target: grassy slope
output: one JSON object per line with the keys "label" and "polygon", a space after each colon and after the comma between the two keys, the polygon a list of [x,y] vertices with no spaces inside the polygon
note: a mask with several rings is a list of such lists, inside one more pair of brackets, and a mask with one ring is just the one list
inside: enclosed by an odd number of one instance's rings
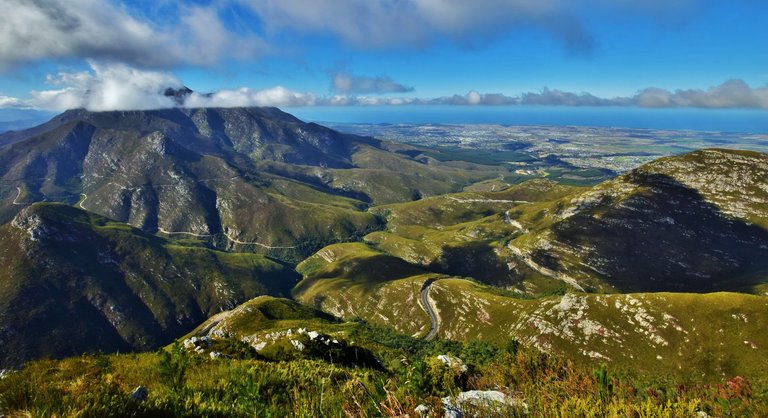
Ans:
{"label": "grassy slope", "polygon": [[[494,192],[468,192],[428,198],[415,202],[378,206],[371,210],[387,220],[387,229],[364,237],[367,244],[345,244],[326,247],[297,268],[304,278],[293,293],[301,301],[345,318],[360,317],[414,335],[423,335],[429,323],[418,298],[419,285],[429,278],[441,278],[431,290],[443,318],[439,336],[449,339],[499,341],[514,337],[536,347],[585,362],[608,361],[623,367],[655,372],[688,374],[692,369],[704,374],[745,373],[755,376],[766,371],[761,350],[768,342],[762,334],[768,299],[738,293],[636,293],[627,295],[567,294],[563,296],[540,297],[567,289],[566,284],[537,272],[513,250],[530,255],[539,265],[567,274],[591,290],[614,292],[627,286],[600,270],[607,268],[594,260],[602,254],[620,258],[612,260],[611,274],[619,271],[639,289],[648,288],[703,292],[722,289],[759,293],[766,276],[758,264],[767,259],[754,254],[765,250],[765,232],[759,225],[748,225],[739,211],[747,207],[758,221],[761,208],[754,205],[765,192],[760,182],[765,173],[765,156],[754,153],[708,150],[661,160],[590,189],[567,187],[539,179]],[[474,281],[446,278],[466,275],[488,284],[503,284],[524,293],[484,286]],[[669,265],[682,266],[699,281],[673,277]],[[702,184],[694,173],[702,173],[701,164],[721,163],[713,172],[702,174],[710,183]],[[747,188],[741,195],[719,183],[728,178]],[[729,270],[728,265],[744,257],[747,270]],[[638,246],[647,254],[638,255],[629,250]],[[744,273],[755,286],[745,286]],[[651,276],[666,271],[664,280]]]}
{"label": "grassy slope", "polygon": [[398,258],[381,253],[361,243],[331,245],[298,265],[297,270],[306,277],[294,288],[294,296],[301,302],[343,318],[350,319],[357,317],[368,318],[375,315],[377,319],[397,330],[412,334],[426,332],[429,328],[429,318],[420,314],[419,293],[423,282],[432,276]]}
{"label": "grassy slope", "polygon": [[[768,400],[763,365],[736,353],[727,361],[703,354],[712,370],[676,377],[666,369],[638,367],[647,360],[638,357],[627,364],[603,359],[607,367],[571,363],[561,356],[549,356],[509,340],[493,345],[481,342],[421,341],[360,322],[343,323],[290,300],[261,296],[217,318],[232,334],[218,338],[201,354],[169,347],[157,353],[83,356],[56,361],[40,360],[28,363],[23,370],[0,376],[0,413],[15,416],[254,416],[415,416],[417,404],[430,405],[430,417],[442,417],[441,398],[466,390],[496,390],[514,399],[513,404],[495,409],[462,407],[463,413],[484,416],[640,416],[691,417],[702,411],[711,416],[760,416]],[[543,300],[536,319],[541,325],[551,311],[568,315],[581,311],[587,312],[579,321],[562,318],[563,331],[577,330],[604,311],[601,297],[618,305],[639,324],[654,322],[658,329],[626,344],[641,344],[660,335],[677,344],[663,320],[684,334],[686,326],[649,308],[652,303],[643,295],[591,295],[589,302],[603,307],[587,307],[572,294],[564,298]],[[299,352],[284,341],[257,353],[245,349],[239,339],[255,333],[278,335],[310,344],[309,337],[295,333],[298,326],[333,333],[332,338],[349,338],[353,343],[342,343],[347,349],[347,362],[326,358],[330,352],[323,342]],[[434,285],[437,300],[484,308],[486,301],[499,297],[496,290],[460,280],[442,279]],[[749,324],[760,307],[746,308],[743,301],[728,294],[716,294],[717,302],[729,313],[736,308],[739,323]],[[713,303],[699,295],[673,294],[683,304],[679,307],[698,314],[701,303]],[[446,367],[435,355],[448,353],[463,360],[469,368]],[[148,400],[139,403],[129,399],[129,394],[140,384],[148,389]],[[504,307],[526,312],[535,301],[515,302],[514,307],[504,300],[494,300]],[[699,367],[700,357],[686,357],[686,368]],[[211,360],[207,350],[223,350],[229,355]],[[361,365],[359,355],[375,354],[378,359]],[[509,316],[509,310],[487,311],[490,317]],[[760,297],[737,295],[751,304],[759,304]],[[669,294],[658,294],[659,301],[669,304]],[[763,328],[761,311],[753,328]],[[705,350],[713,344],[696,340]],[[735,335],[726,329],[723,337],[730,338]],[[689,331],[686,338],[702,339]],[[456,319],[445,315],[447,324]],[[452,302],[456,295],[466,300]],[[567,335],[583,337],[578,331]]]}
{"label": "grassy slope", "polygon": [[[562,273],[589,291],[606,292],[676,291],[687,292],[736,291],[763,294],[768,286],[768,245],[768,232],[761,221],[767,196],[763,185],[768,172],[765,156],[757,153],[705,150],[681,156],[662,159],[590,189],[564,186],[545,180],[533,180],[495,192],[469,192],[438,196],[411,202],[373,207],[370,211],[386,219],[386,229],[366,235],[365,241],[379,250],[437,273],[472,277],[488,284],[519,289],[531,294],[544,294],[561,289],[566,284],[538,267]],[[707,172],[703,169],[710,164],[717,168]],[[741,193],[730,182],[740,185]]]}
{"label": "grassy slope", "polygon": [[471,282],[453,279],[435,282],[432,293],[443,319],[441,336],[464,340],[480,339],[503,341],[512,336],[528,344],[578,360],[617,364],[629,369],[655,372],[688,374],[694,371],[704,374],[744,374],[754,377],[764,376],[768,370],[762,347],[768,346],[768,337],[762,331],[768,323],[768,298],[734,293],[692,294],[664,293],[614,295],[567,294],[561,297],[525,300],[499,295],[495,289],[486,288]]}
{"label": "grassy slope", "polygon": [[[679,293],[664,293],[609,295],[570,294],[533,299],[520,298],[473,281],[451,278],[442,278],[433,284],[430,294],[435,301],[440,318],[439,337],[464,341],[478,340],[499,343],[515,338],[524,343],[587,364],[607,363],[620,368],[652,374],[685,376],[694,373],[711,376],[742,374],[760,380],[768,371],[763,348],[768,346],[768,338],[764,332],[768,315],[768,298],[734,293],[693,294]],[[419,286],[428,278],[437,276],[421,275],[370,286],[348,278],[323,279],[298,295],[298,299],[348,319],[356,317],[379,324],[393,327],[407,334],[421,335],[428,330],[429,319],[418,301]],[[392,318],[409,318],[396,322]]]}
{"label": "grassy slope", "polygon": [[535,217],[534,213],[546,210],[552,205],[551,201],[576,193],[582,189],[562,185],[546,180],[533,180],[495,192],[467,192],[434,197],[412,202],[374,207],[371,211],[385,218],[387,223],[387,230],[366,235],[365,241],[382,251],[435,272],[454,275],[471,276],[486,283],[508,287],[512,286],[538,293],[550,291],[561,287],[561,283],[546,277],[520,263],[510,264],[510,256],[504,245],[509,241],[524,234],[531,225],[528,219]]}
{"label": "grassy slope", "polygon": [[325,330],[339,324],[337,319],[325,313],[288,299],[284,299],[267,296],[260,296],[246,302],[231,310],[214,315],[188,334],[189,337],[197,335],[226,335],[238,338],[277,329],[300,328],[321,329]]}

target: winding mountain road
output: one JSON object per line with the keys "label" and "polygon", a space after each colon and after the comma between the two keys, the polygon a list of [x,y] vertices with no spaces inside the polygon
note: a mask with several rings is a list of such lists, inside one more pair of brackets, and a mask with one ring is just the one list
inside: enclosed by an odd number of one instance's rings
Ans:
{"label": "winding mountain road", "polygon": [[[230,241],[237,244],[248,245],[256,245],[270,250],[279,249],[294,249],[298,246],[272,246],[265,244],[257,242],[248,242],[240,241],[236,239],[225,233],[224,232],[224,237]],[[161,227],[157,227],[158,231],[164,234],[169,235],[187,235],[199,238],[204,238],[213,237],[215,234],[202,234],[185,231],[170,231],[165,229]]]}
{"label": "winding mountain road", "polygon": [[446,198],[461,203],[504,203],[521,204],[525,204],[530,203],[529,201],[517,200],[492,199],[462,199],[450,196]]}
{"label": "winding mountain road", "polygon": [[240,241],[236,239],[225,233],[224,232],[224,236],[230,241],[237,244],[248,245],[256,245],[270,250],[277,249],[294,249],[299,246],[272,246],[264,244],[257,242],[248,242]]}
{"label": "winding mountain road", "polygon": [[161,227],[157,227],[158,231],[165,234],[170,235],[180,234],[181,235],[187,235],[196,237],[201,238],[211,237],[214,235],[210,234],[200,234],[191,232],[183,231],[170,231],[166,230]]}
{"label": "winding mountain road", "polygon": [[17,191],[17,195],[14,199],[12,203],[14,205],[27,205],[27,203],[19,202],[18,201],[19,198],[21,197],[22,191],[20,187],[16,187]]}
{"label": "winding mountain road", "polygon": [[87,194],[83,193],[81,193],[81,194],[83,198],[78,204],[79,207],[84,210],[88,210],[83,206],[83,204],[87,199],[88,198]]}
{"label": "winding mountain road", "polygon": [[422,306],[427,314],[429,315],[431,322],[431,327],[429,332],[424,338],[424,340],[431,340],[435,338],[439,329],[440,323],[440,318],[435,310],[434,301],[429,296],[430,285],[436,281],[436,279],[428,279],[423,285],[421,291],[421,298]]}

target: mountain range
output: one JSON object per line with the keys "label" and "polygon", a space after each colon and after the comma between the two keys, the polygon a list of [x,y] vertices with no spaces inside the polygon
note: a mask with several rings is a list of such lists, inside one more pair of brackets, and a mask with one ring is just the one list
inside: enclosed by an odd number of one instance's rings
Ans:
{"label": "mountain range", "polygon": [[[643,311],[670,330],[687,320],[686,307],[702,315],[749,310],[749,323],[759,325],[762,297],[768,287],[768,155],[753,152],[710,149],[658,160],[594,186],[572,186],[545,179],[500,184],[511,168],[451,159],[440,160],[428,149],[342,133],[302,121],[273,107],[109,112],[68,111],[37,127],[0,135],[0,262],[5,267],[0,276],[0,367],[16,366],[32,358],[69,356],[96,350],[108,352],[154,349],[188,333],[208,319],[224,312],[251,313],[257,296],[291,297],[315,310],[289,302],[268,302],[324,323],[363,318],[416,336],[497,341],[518,338],[530,345],[594,361],[622,356],[607,339],[600,351],[587,349],[595,327],[578,327],[579,338],[541,331],[561,328],[561,319],[594,325],[625,343],[650,338],[676,339],[673,331],[623,333],[626,309],[638,309],[630,299],[647,304]],[[755,345],[763,342],[751,324],[741,337]],[[247,336],[248,325],[227,320],[232,333]],[[675,292],[656,296],[599,295],[638,292]],[[735,358],[755,360],[753,351],[743,353],[728,345]],[[265,313],[259,329],[279,326]],[[735,292],[703,299],[690,293]],[[490,179],[500,188],[472,187]],[[652,362],[651,349],[643,348],[643,363]],[[539,332],[530,333],[525,324],[535,323]],[[587,311],[586,305],[608,307]]]}

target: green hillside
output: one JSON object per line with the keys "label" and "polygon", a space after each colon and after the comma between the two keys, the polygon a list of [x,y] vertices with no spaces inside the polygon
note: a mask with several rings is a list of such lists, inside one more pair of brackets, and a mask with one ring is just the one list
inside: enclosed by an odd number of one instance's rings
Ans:
{"label": "green hillside", "polygon": [[[761,203],[768,201],[768,194],[761,185],[768,172],[764,170],[765,156],[757,153],[705,150],[652,163],[590,188],[566,186],[547,180],[532,180],[494,192],[464,192],[426,198],[413,202],[376,206],[368,210],[385,221],[385,229],[367,234],[363,239],[372,249],[401,259],[427,272],[473,278],[487,284],[519,290],[529,295],[542,295],[568,288],[592,292],[633,292],[656,291],[693,292],[732,291],[763,294],[768,282],[768,230],[760,223]],[[736,181],[746,192],[739,195],[728,186],[718,195],[712,185]],[[705,183],[695,181],[691,172],[702,172],[709,164],[716,168],[701,175],[709,180]]]}
{"label": "green hillside", "polygon": [[430,285],[429,293],[438,317],[438,337],[452,340],[502,342],[514,338],[526,345],[586,364],[608,363],[619,367],[653,373],[688,375],[692,373],[714,376],[724,373],[746,375],[757,380],[766,373],[762,347],[768,346],[764,331],[768,314],[768,298],[735,293],[692,294],[684,293],[657,293],[605,295],[570,293],[560,296],[533,298],[466,280],[436,275],[423,274],[384,281],[367,281],[358,277],[333,277],[318,279],[312,275],[298,286],[297,298],[304,303],[347,319],[359,318],[415,336],[424,336],[430,328],[430,320],[418,295],[427,279],[439,279]]}
{"label": "green hillside", "polygon": [[[760,223],[760,202],[768,201],[763,182],[766,156],[758,153],[705,150],[654,162],[591,188],[566,187],[546,180],[531,181],[496,192],[466,192],[371,208],[386,221],[386,229],[366,235],[363,243],[330,245],[297,266],[304,279],[294,288],[294,296],[303,303],[348,320],[358,318],[422,338],[437,324],[437,337],[452,340],[502,342],[514,337],[525,344],[587,365],[603,363],[652,374],[701,375],[743,374],[757,380],[766,373],[761,347],[768,344],[763,335],[768,302],[764,295],[768,278],[768,232]],[[427,311],[424,296],[440,322],[434,325]],[[739,193],[723,184],[734,180],[745,192]],[[709,180],[702,183],[695,172]]]}
{"label": "green hillside", "polygon": [[[0,413],[12,416],[22,415],[89,416],[111,417],[128,416],[294,416],[298,417],[411,416],[443,417],[450,409],[471,416],[597,417],[602,416],[687,417],[696,416],[759,416],[768,404],[765,381],[730,374],[670,376],[659,370],[648,373],[621,369],[610,363],[598,367],[576,364],[509,339],[500,345],[480,342],[461,343],[443,340],[423,341],[361,322],[341,323],[285,300],[260,297],[234,310],[228,326],[233,336],[219,336],[211,341],[190,339],[155,353],[83,356],[56,361],[40,360],[28,363],[22,371],[5,373],[0,380]],[[246,318],[256,319],[258,331],[274,339],[271,345],[263,346],[256,340],[237,340],[255,329],[239,320]],[[484,404],[462,403],[461,398],[474,393],[490,393],[501,401]],[[284,328],[299,317],[312,329],[336,329],[329,334],[310,334],[298,328]],[[362,355],[376,356],[374,363],[361,363]],[[342,347],[346,349],[347,357],[340,357]]]}
{"label": "green hillside", "polygon": [[226,253],[197,246],[185,246],[150,235],[131,227],[73,207],[59,204],[35,204],[24,209],[9,223],[0,227],[0,302],[0,340],[2,344],[0,366],[20,365],[26,359],[50,356],[59,357],[100,350],[106,352],[153,349],[192,329],[208,317],[225,309],[230,309],[255,296],[263,294],[288,295],[298,277],[289,267],[258,254]]}

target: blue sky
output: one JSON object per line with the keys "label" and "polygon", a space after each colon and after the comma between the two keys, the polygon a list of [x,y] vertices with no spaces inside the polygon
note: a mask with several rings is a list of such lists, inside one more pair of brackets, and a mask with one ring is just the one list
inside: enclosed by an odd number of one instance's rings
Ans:
{"label": "blue sky", "polygon": [[97,110],[166,107],[174,104],[161,94],[165,87],[187,86],[200,94],[193,95],[185,105],[275,105],[279,106],[445,104],[604,106],[735,108],[768,108],[768,3],[764,0],[225,0],[174,1],[170,0],[0,0],[4,12],[0,18],[0,108],[32,107],[59,110],[70,107],[85,107]]}

